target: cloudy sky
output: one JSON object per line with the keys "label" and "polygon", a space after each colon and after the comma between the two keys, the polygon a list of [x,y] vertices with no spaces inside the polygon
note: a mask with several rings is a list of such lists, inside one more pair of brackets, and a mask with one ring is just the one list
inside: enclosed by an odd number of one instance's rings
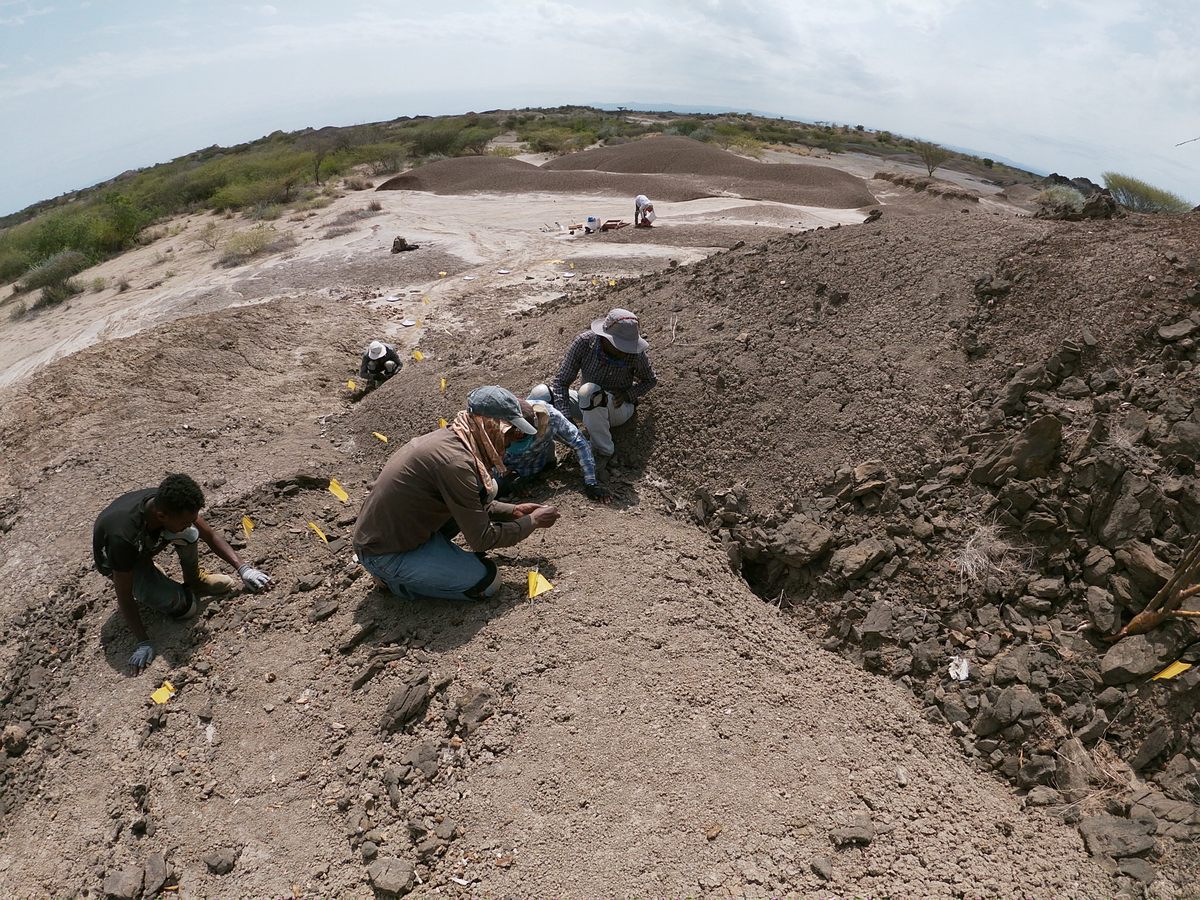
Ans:
{"label": "cloudy sky", "polygon": [[0,213],[212,144],[232,144],[282,129],[386,120],[396,116],[569,103],[712,106],[760,110],[803,119],[858,123],[1015,160],[1041,170],[1093,177],[1109,169],[1130,173],[1200,203],[1200,143],[1173,146],[1200,135],[1200,22],[1193,0],[555,0],[450,0],[440,4],[378,0],[277,0],[272,4],[192,0],[0,0],[0,172]]}

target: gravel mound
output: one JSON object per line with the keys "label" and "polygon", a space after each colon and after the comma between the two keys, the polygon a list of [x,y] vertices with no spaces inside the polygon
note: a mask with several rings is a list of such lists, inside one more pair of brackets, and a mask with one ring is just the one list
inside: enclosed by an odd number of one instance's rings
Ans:
{"label": "gravel mound", "polygon": [[[547,161],[542,167],[549,170],[590,170],[621,173],[744,176],[753,169],[764,165],[744,158],[704,142],[681,136],[656,136],[613,146],[604,146],[569,154]],[[813,166],[807,168],[820,169],[824,167]]]}

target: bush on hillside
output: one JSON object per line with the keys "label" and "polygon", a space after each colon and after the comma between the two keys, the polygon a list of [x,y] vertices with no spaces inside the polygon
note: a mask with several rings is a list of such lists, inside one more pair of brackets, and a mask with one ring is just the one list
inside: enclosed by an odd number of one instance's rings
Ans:
{"label": "bush on hillside", "polygon": [[1082,193],[1074,188],[1064,185],[1054,185],[1040,192],[1033,198],[1035,203],[1044,208],[1068,208],[1075,211],[1082,210],[1085,199]]}
{"label": "bush on hillside", "polygon": [[262,254],[277,252],[294,245],[297,241],[289,234],[280,234],[273,226],[259,225],[252,228],[232,233],[226,240],[220,262],[227,266],[236,266]]}
{"label": "bush on hillside", "polygon": [[1120,205],[1132,211],[1154,213],[1183,213],[1191,210],[1191,204],[1176,194],[1153,186],[1139,179],[1116,172],[1104,172],[1102,176],[1105,186]]}
{"label": "bush on hillside", "polygon": [[66,250],[49,257],[27,271],[21,279],[18,285],[20,291],[26,292],[65,282],[69,278],[86,268],[90,263],[86,256],[78,251]]}

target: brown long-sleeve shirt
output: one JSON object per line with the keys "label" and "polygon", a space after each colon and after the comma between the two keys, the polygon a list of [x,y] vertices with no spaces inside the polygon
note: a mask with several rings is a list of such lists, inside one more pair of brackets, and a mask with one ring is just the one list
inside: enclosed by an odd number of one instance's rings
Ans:
{"label": "brown long-sleeve shirt", "polygon": [[440,429],[407,442],[390,457],[362,506],[352,541],[360,554],[375,555],[409,552],[422,545],[451,519],[456,521],[469,547],[477,552],[514,545],[529,536],[535,528],[529,515],[516,518],[514,505],[495,501],[485,506],[480,478],[470,451],[450,429]]}

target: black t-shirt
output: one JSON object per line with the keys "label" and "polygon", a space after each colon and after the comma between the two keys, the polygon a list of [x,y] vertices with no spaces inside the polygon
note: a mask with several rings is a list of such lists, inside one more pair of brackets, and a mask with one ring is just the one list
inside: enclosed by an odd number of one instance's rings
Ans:
{"label": "black t-shirt", "polygon": [[[384,345],[387,349],[385,354],[379,359],[371,359],[368,352],[364,352],[360,369],[360,377],[370,377],[386,379],[402,368],[402,362],[396,349],[391,345]],[[389,373],[384,366],[389,362],[396,363],[393,371]]]}
{"label": "black t-shirt", "polygon": [[104,575],[111,575],[114,571],[131,572],[140,558],[155,556],[165,545],[161,528],[151,530],[147,528],[145,505],[157,492],[157,488],[147,488],[125,494],[113,501],[97,518],[93,531],[93,551],[96,569]]}

